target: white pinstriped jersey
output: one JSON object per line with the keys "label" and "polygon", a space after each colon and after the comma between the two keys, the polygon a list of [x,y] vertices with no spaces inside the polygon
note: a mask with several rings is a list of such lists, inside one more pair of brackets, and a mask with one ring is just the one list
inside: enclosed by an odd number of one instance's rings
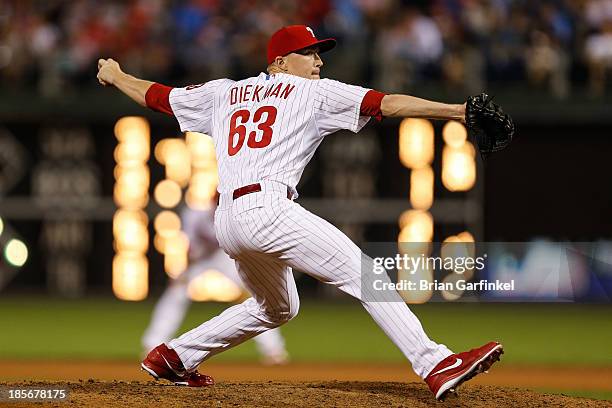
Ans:
{"label": "white pinstriped jersey", "polygon": [[323,137],[342,129],[358,132],[368,121],[370,117],[360,115],[361,102],[369,89],[328,79],[313,80],[287,74],[262,74],[238,82],[223,78],[200,85],[172,89],[169,97],[172,110],[180,125],[182,131],[195,131],[211,135],[214,140],[219,170],[219,192],[223,194],[253,183],[269,180],[280,182],[290,187],[297,198],[296,186],[305,167],[321,142]]}

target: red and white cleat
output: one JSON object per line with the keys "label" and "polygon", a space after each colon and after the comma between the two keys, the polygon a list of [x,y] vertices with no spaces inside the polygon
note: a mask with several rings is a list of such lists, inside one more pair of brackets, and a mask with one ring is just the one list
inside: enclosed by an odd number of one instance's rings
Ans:
{"label": "red and white cleat", "polygon": [[436,400],[444,400],[449,393],[454,393],[458,386],[480,373],[485,372],[498,360],[503,352],[503,346],[497,342],[489,342],[483,346],[472,350],[451,355],[438,363],[425,379],[430,389],[434,393]]}
{"label": "red and white cleat", "polygon": [[151,350],[141,364],[142,369],[148,373],[156,379],[164,379],[172,382],[176,385],[195,387],[202,387],[215,384],[213,378],[207,375],[201,374],[197,371],[191,372],[187,372],[182,363],[178,355],[174,350],[169,348],[164,343]]}

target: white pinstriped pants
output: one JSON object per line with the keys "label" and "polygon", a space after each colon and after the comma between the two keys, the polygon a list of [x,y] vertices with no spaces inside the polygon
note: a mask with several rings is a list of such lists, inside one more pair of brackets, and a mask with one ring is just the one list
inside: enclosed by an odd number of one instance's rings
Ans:
{"label": "white pinstriped pants", "polygon": [[[144,350],[150,350],[173,337],[183,321],[191,303],[188,294],[188,287],[189,283],[207,269],[215,269],[234,282],[239,287],[243,289],[244,285],[236,270],[234,261],[221,249],[217,248],[212,254],[190,265],[188,269],[177,279],[170,283],[156,304],[154,308],[150,323],[142,337],[142,342]],[[274,358],[286,354],[285,343],[279,328],[275,328],[265,332],[254,338],[257,349],[265,360],[274,361]]]}
{"label": "white pinstriped pants", "polygon": [[235,200],[229,195],[222,194],[215,216],[215,228],[220,245],[236,262],[238,271],[245,285],[253,296],[242,303],[226,309],[223,313],[169,342],[169,346],[177,351],[185,367],[192,371],[204,360],[267,330],[280,326],[297,315],[299,307],[299,298],[291,268],[298,269],[359,299],[375,321],[410,361],[415,372],[423,379],[438,362],[452,354],[448,348],[429,339],[418,320],[399,295],[390,302],[365,302],[361,295],[361,251],[348,237],[328,222],[310,212],[286,197],[287,186],[274,182],[264,182],[261,192],[247,194]]}

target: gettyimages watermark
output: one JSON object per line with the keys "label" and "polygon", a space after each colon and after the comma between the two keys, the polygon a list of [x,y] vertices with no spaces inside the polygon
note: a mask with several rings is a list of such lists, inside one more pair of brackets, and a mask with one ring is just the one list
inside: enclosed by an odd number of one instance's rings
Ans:
{"label": "gettyimages watermark", "polygon": [[[416,256],[405,254],[397,254],[393,257],[377,257],[372,260],[372,272],[381,278],[373,280],[373,289],[378,290],[439,290],[452,291],[459,290],[464,291],[487,290],[514,290],[515,283],[513,279],[508,282],[495,281],[491,282],[484,279],[474,282],[467,280],[468,276],[462,277],[467,271],[471,277],[473,271],[483,271],[485,267],[485,262],[487,258],[487,254],[477,257],[456,255],[444,256],[426,256],[422,254]],[[409,279],[419,272],[424,271],[445,271],[458,274],[458,278],[444,281],[426,278]],[[403,271],[404,278],[398,278],[396,282],[392,282],[385,279],[388,273],[394,271]],[[456,243],[451,245],[459,247]]]}
{"label": "gettyimages watermark", "polygon": [[386,242],[366,243],[363,248],[361,290],[364,301],[393,301],[415,303],[443,301],[528,301],[569,302],[582,301],[612,302],[612,242],[584,242],[576,243],[541,241],[527,242],[480,242],[408,243]]}

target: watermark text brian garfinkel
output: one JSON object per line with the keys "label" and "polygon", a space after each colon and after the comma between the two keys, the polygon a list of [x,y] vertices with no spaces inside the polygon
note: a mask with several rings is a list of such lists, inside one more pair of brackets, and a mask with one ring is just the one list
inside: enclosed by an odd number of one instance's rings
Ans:
{"label": "watermark text brian garfinkel", "polygon": [[373,288],[378,291],[391,290],[418,290],[422,291],[426,290],[462,291],[513,291],[515,288],[515,283],[513,279],[508,282],[503,282],[498,280],[490,281],[484,279],[474,282],[469,282],[464,279],[459,279],[455,281],[441,282],[437,280],[431,281],[427,279],[413,280],[409,280],[401,279],[396,282],[384,281],[380,279],[373,282]]}

